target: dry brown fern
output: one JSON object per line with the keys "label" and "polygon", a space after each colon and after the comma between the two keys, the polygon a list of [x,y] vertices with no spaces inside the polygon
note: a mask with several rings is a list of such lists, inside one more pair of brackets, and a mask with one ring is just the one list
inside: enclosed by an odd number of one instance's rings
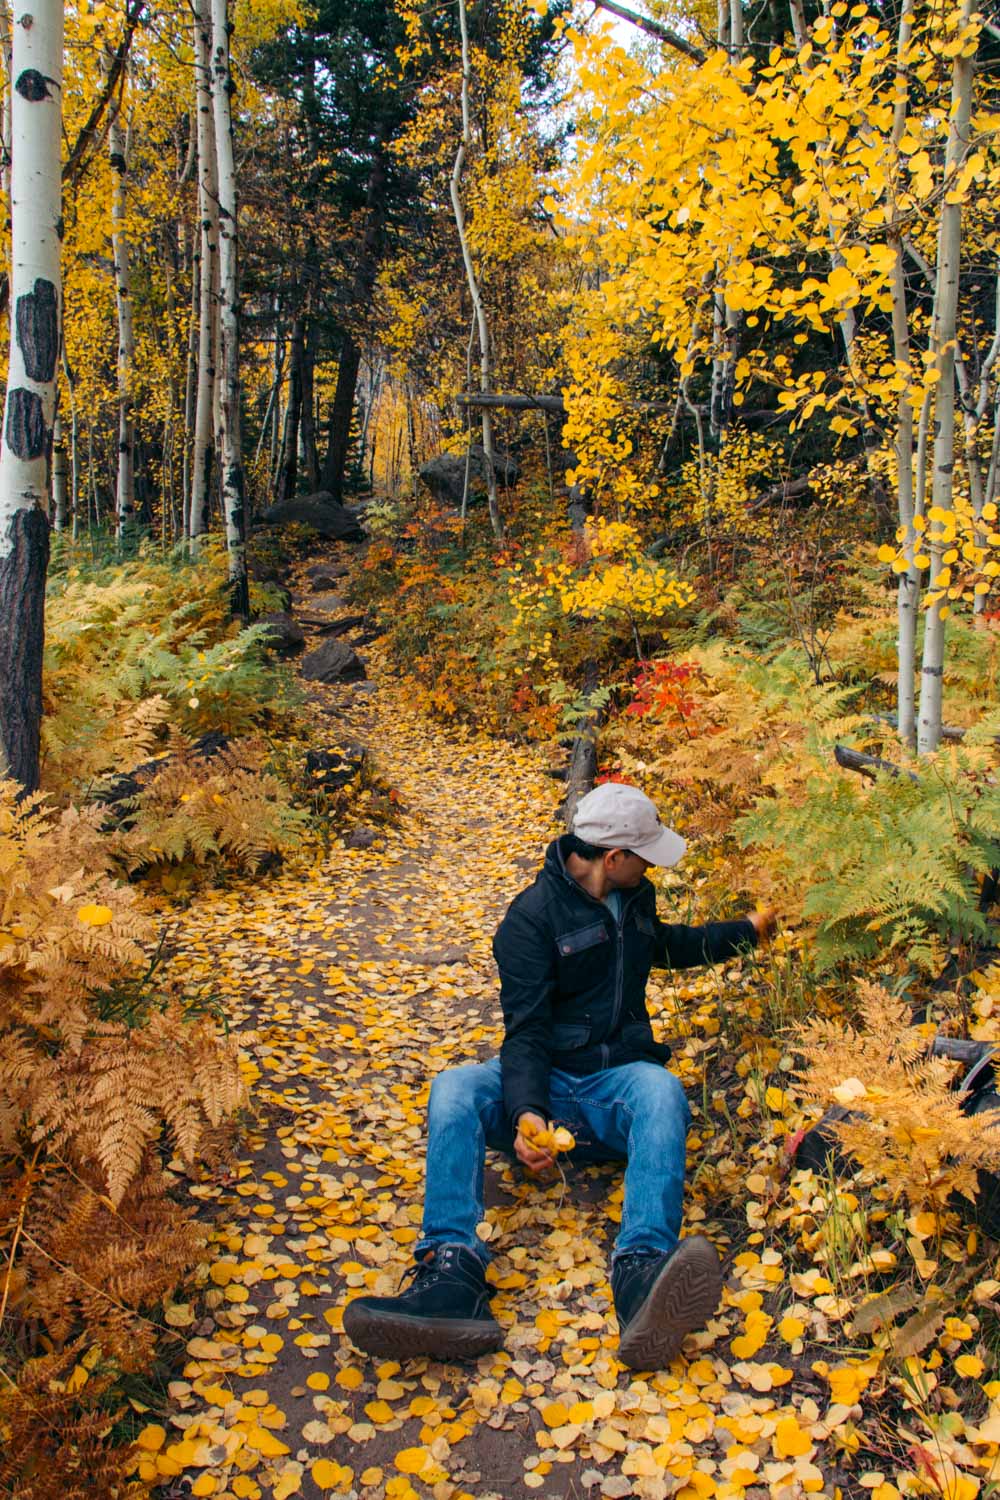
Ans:
{"label": "dry brown fern", "polygon": [[840,1019],[814,1021],[804,1032],[800,1047],[809,1064],[802,1078],[804,1096],[826,1107],[835,1102],[849,1110],[849,1118],[836,1125],[836,1134],[872,1180],[887,1182],[895,1194],[902,1195],[913,1209],[942,1214],[953,1192],[973,1200],[977,1191],[977,1170],[1000,1166],[1000,1127],[963,1113],[961,1096],[952,1089],[954,1063],[928,1055],[927,1037],[913,1024],[909,1007],[873,983],[859,983],[862,1023],[857,1029]]}
{"label": "dry brown fern", "polygon": [[91,1374],[79,1390],[67,1390],[67,1378],[85,1351],[87,1340],[81,1337],[64,1348],[29,1359],[19,1368],[17,1385],[0,1384],[0,1426],[4,1440],[0,1445],[0,1492],[14,1500],[122,1500],[142,1492],[126,1482],[128,1447],[108,1442],[109,1433],[118,1415],[112,1400],[112,1374]]}
{"label": "dry brown fern", "polygon": [[[174,1201],[164,1160],[177,1156],[193,1165],[217,1153],[220,1133],[242,1097],[235,1049],[206,1014],[187,1015],[179,1001],[142,990],[153,931],[132,890],[113,879],[114,848],[98,826],[99,812],[54,811],[38,796],[18,801],[14,783],[0,784],[0,1064],[5,1083],[0,1117],[0,1334],[23,1362],[7,1369],[0,1414],[5,1450],[0,1463],[0,1490],[29,1500],[128,1493],[111,1436],[114,1380],[145,1367],[162,1333],[156,1310],[198,1259],[200,1236],[189,1212]],[[79,1391],[67,1395],[60,1375],[83,1347],[95,1353],[102,1375],[87,1370]]]}

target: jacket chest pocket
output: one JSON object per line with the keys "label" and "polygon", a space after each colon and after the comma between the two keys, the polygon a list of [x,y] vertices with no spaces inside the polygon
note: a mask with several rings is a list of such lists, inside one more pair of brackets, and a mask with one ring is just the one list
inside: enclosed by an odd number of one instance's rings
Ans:
{"label": "jacket chest pocket", "polygon": [[640,937],[641,944],[651,947],[655,937],[655,927],[651,918],[640,912],[635,915],[635,925]]}
{"label": "jacket chest pocket", "polygon": [[635,916],[635,931],[628,946],[628,956],[631,967],[641,982],[645,982],[652,964],[655,950],[655,927],[652,919],[640,911]]}
{"label": "jacket chest pocket", "polygon": [[556,939],[559,985],[563,993],[575,993],[590,987],[604,972],[608,966],[612,945],[604,923],[597,922],[578,929],[560,934]]}

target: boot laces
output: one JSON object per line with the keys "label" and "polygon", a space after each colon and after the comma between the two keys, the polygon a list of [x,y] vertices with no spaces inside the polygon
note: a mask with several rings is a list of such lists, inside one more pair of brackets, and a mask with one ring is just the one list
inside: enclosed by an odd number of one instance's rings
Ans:
{"label": "boot laces", "polygon": [[456,1269],[456,1256],[454,1251],[449,1245],[431,1252],[425,1259],[414,1261],[404,1272],[400,1286],[409,1288],[415,1286],[420,1282],[429,1285],[443,1274]]}

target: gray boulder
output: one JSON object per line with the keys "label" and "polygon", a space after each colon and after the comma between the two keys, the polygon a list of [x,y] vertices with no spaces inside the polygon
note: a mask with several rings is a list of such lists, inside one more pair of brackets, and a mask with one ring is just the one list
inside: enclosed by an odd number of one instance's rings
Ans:
{"label": "gray boulder", "polygon": [[268,648],[279,656],[290,656],[305,647],[305,635],[300,625],[289,612],[275,611],[260,616],[256,623],[268,625]]}
{"label": "gray boulder", "polygon": [[331,614],[339,612],[346,608],[346,601],[339,595],[335,593],[319,593],[308,597],[308,608],[324,614]]}
{"label": "gray boulder", "polygon": [[358,654],[345,642],[336,638],[327,640],[306,655],[302,662],[301,671],[303,678],[324,683],[334,683],[358,681],[366,678],[365,666]]}
{"label": "gray boulder", "polygon": [[[418,472],[421,482],[439,504],[457,508],[461,506],[466,466],[466,455],[440,454],[422,465]],[[486,455],[481,445],[472,445],[469,469],[469,500],[482,501],[486,496]],[[494,455],[494,470],[498,483],[506,487],[514,486],[520,476],[520,467],[511,455],[500,448]]]}
{"label": "gray boulder", "polygon": [[311,495],[293,497],[275,504],[262,513],[261,520],[266,525],[285,525],[296,523],[308,525],[324,538],[345,541],[361,541],[364,534],[354,510],[335,504],[330,492],[320,491]]}

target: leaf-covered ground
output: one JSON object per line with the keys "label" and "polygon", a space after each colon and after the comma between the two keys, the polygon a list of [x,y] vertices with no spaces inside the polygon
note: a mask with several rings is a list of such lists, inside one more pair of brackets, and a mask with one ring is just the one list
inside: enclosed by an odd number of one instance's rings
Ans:
{"label": "leaf-covered ground", "polygon": [[[170,1414],[147,1419],[137,1474],[169,1495],[426,1497],[621,1496],[782,1500],[843,1486],[842,1455],[857,1449],[858,1401],[880,1366],[843,1331],[850,1305],[812,1256],[785,1253],[815,1232],[807,1187],[770,1202],[786,1129],[781,1049],[762,1038],[752,1050],[753,978],[736,967],[651,986],[650,1001],[661,1035],[679,1038],[674,1065],[689,1088],[693,1110],[686,1225],[710,1233],[726,1258],[727,1288],[721,1312],[672,1369],[637,1377],[619,1365],[607,1263],[622,1199],[620,1170],[568,1167],[566,1179],[531,1180],[500,1157],[489,1158],[488,1197],[496,1312],[506,1331],[506,1348],[469,1366],[370,1361],[340,1333],[344,1301],[361,1291],[392,1292],[408,1262],[421,1218],[425,1098],[436,1071],[492,1053],[500,1040],[491,937],[508,901],[531,877],[556,826],[559,789],[537,754],[430,722],[371,654],[373,684],[317,691],[316,744],[348,731],[375,750],[381,775],[398,791],[400,819],[364,850],[336,846],[262,881],[202,896],[180,920],[173,972],[222,1000],[242,1043],[251,1101],[248,1134],[235,1181],[196,1188],[216,1222],[200,1294],[166,1312],[186,1348]],[[881,1500],[894,1496],[892,1454],[883,1470],[864,1463],[854,1475]]]}

